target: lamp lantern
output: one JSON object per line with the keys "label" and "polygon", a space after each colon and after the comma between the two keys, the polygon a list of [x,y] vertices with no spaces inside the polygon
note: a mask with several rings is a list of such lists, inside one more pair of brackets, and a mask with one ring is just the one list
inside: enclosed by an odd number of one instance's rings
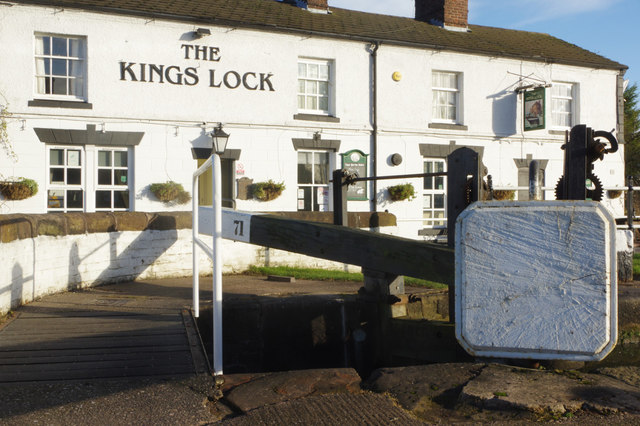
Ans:
{"label": "lamp lantern", "polygon": [[222,124],[219,124],[210,135],[212,139],[213,146],[212,147],[216,154],[221,155],[225,152],[226,146],[230,135],[222,130]]}

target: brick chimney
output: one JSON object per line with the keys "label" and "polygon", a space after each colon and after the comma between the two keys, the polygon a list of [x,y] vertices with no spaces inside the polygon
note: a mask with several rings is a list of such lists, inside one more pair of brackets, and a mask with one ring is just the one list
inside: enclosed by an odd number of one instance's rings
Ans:
{"label": "brick chimney", "polygon": [[327,14],[329,11],[328,0],[277,0],[286,3],[291,4],[300,8],[306,9],[312,12],[317,13],[323,13]]}
{"label": "brick chimney", "polygon": [[306,1],[307,5],[307,8],[314,11],[317,11],[325,13],[328,12],[329,7],[328,4],[328,0],[308,0]]}
{"label": "brick chimney", "polygon": [[468,28],[468,0],[415,0],[415,19],[421,21],[444,27],[451,30],[466,31]]}

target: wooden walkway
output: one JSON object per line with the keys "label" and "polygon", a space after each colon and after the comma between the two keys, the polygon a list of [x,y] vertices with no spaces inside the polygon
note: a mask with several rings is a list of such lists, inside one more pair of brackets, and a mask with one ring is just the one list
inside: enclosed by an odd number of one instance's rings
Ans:
{"label": "wooden walkway", "polygon": [[0,327],[0,383],[94,379],[130,377],[187,376],[207,372],[208,368],[190,312],[184,307],[189,305],[190,289],[170,287],[167,283],[137,282],[100,287],[89,290],[50,296],[19,309],[16,318]]}

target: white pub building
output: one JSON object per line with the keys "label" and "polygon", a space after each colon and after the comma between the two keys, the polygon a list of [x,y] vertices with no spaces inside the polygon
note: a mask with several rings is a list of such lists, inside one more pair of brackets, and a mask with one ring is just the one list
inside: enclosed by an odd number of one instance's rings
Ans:
{"label": "white pub building", "polygon": [[[6,108],[5,150],[0,153],[1,179],[29,178],[38,183],[39,193],[22,201],[0,200],[2,213],[189,210],[191,205],[161,202],[149,189],[152,184],[174,181],[191,194],[191,175],[211,153],[211,133],[218,127],[231,136],[222,160],[224,204],[242,211],[333,211],[330,180],[332,170],[350,166],[368,177],[410,174],[447,170],[446,156],[463,145],[479,152],[496,188],[514,189],[515,199],[526,199],[529,162],[539,159],[547,188],[553,188],[562,174],[564,133],[576,124],[613,132],[621,140],[623,76],[627,67],[546,34],[468,25],[468,0],[416,0],[416,19],[331,8],[325,0],[193,0],[187,1],[7,0],[0,2],[0,104]],[[370,182],[351,189],[348,211],[387,211],[397,216],[397,234],[411,238],[432,238],[446,222],[446,178],[416,178]],[[624,185],[624,145],[620,150],[595,164],[595,173],[606,187]],[[251,195],[251,185],[271,180],[286,187],[277,199],[262,202]],[[415,189],[415,198],[392,202],[386,187],[410,182]],[[621,198],[610,199],[605,191],[603,203],[619,217],[624,213]],[[206,203],[209,188],[203,181],[199,198]],[[545,199],[554,199],[554,189],[547,189]]]}

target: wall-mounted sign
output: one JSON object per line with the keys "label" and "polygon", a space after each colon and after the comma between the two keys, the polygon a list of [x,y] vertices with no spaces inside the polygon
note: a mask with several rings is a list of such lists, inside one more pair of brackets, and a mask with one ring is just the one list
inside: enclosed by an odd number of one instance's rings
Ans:
{"label": "wall-mounted sign", "polygon": [[[275,89],[271,80],[273,74],[269,72],[224,70],[210,68],[206,70],[201,69],[200,65],[188,67],[177,65],[154,64],[120,61],[120,80],[125,81],[147,83],[153,83],[189,86],[195,86],[201,84],[205,84],[210,88],[236,89],[241,88],[251,91],[265,91],[274,92]],[[184,53],[184,59],[200,61],[217,62],[221,61],[221,50],[217,47],[184,44],[180,46]]]}
{"label": "wall-mounted sign", "polygon": [[526,131],[544,129],[545,127],[545,87],[540,87],[533,90],[524,92],[524,130]]}
{"label": "wall-mounted sign", "polygon": [[[348,170],[348,171],[357,173],[358,177],[367,177],[367,155],[358,150],[354,150],[341,154],[342,159],[342,168]],[[347,200],[362,201],[367,200],[367,182],[363,181],[348,186],[347,195]]]}

